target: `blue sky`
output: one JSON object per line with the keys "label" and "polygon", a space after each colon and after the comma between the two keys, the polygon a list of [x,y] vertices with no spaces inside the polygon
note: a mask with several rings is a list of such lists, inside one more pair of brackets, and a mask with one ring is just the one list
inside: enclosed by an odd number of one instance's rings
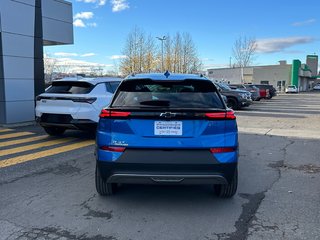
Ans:
{"label": "blue sky", "polygon": [[240,0],[225,0],[221,1],[215,0],[72,0],[73,6],[74,28],[74,45],[46,47],[45,52],[50,54],[51,56],[81,63],[95,63],[104,64],[107,69],[112,69],[114,64],[120,59],[127,35],[134,27],[138,27],[147,33],[155,36],[173,35],[177,32],[186,32],[190,33],[205,67],[222,67],[227,66],[232,55],[232,47],[236,39],[240,36],[254,37],[258,44],[258,49],[254,63],[255,65],[276,64],[280,60],[286,60],[290,62],[294,59],[300,59],[303,63],[307,54],[320,53],[320,19],[317,13],[320,8],[320,0],[270,0],[266,1]]}

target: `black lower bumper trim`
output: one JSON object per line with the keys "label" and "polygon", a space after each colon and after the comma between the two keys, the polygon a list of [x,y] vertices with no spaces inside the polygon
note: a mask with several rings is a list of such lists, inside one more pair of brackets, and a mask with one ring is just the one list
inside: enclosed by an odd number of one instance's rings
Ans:
{"label": "black lower bumper trim", "polygon": [[197,175],[193,174],[185,175],[179,174],[181,175],[162,175],[156,174],[158,175],[152,174],[112,174],[107,180],[107,182],[112,183],[138,184],[195,184],[226,184],[227,180],[223,176],[219,175],[210,175],[206,174],[206,175],[201,174]]}
{"label": "black lower bumper trim", "polygon": [[145,184],[154,184],[156,183],[161,184],[165,183],[184,184],[224,184],[231,181],[237,167],[237,163],[222,163],[200,164],[157,164],[153,163],[149,164],[145,163],[127,163],[111,162],[97,161],[98,170],[102,178],[111,183],[122,183]]}
{"label": "black lower bumper trim", "polygon": [[97,123],[91,120],[87,119],[72,119],[69,121],[60,121],[62,122],[56,121],[45,121],[42,119],[38,117],[37,116],[36,121],[43,127],[61,127],[71,129],[87,130],[90,129],[96,129],[97,125]]}

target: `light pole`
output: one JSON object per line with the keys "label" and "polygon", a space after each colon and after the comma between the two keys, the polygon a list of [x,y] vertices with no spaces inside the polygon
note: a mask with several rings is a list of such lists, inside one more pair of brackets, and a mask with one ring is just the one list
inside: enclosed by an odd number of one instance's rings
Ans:
{"label": "light pole", "polygon": [[162,59],[161,68],[161,72],[163,72],[163,45],[164,41],[168,38],[165,36],[161,37],[163,38],[159,37],[156,37],[157,39],[161,41],[162,49]]}

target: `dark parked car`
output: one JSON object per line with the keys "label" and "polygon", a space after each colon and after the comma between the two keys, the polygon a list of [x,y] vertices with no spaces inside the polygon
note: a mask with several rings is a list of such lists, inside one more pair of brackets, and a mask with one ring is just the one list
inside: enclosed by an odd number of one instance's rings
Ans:
{"label": "dark parked car", "polygon": [[258,88],[266,91],[266,97],[264,98],[270,99],[275,96],[277,95],[276,90],[273,86],[274,85],[264,84],[248,84],[251,85],[258,87]]}
{"label": "dark parked car", "polygon": [[119,86],[109,106],[102,110],[97,130],[96,147],[96,188],[98,193],[102,195],[112,195],[117,188],[119,183],[132,184],[209,184],[213,186],[218,197],[232,197],[236,192],[237,187],[238,137],[236,118],[233,111],[227,108],[217,89],[213,83],[203,76],[187,74],[166,74],[142,74],[132,75],[123,80]]}
{"label": "dark parked car", "polygon": [[260,98],[260,93],[259,88],[256,87],[251,85],[237,84],[229,84],[229,86],[232,90],[233,89],[245,90],[251,93],[251,97],[253,101],[260,101],[261,97]]}
{"label": "dark parked car", "polygon": [[216,85],[222,95],[226,96],[227,100],[227,105],[229,108],[236,109],[234,110],[240,109],[243,107],[247,107],[251,105],[252,104],[251,93],[245,90],[233,89],[230,88],[227,84],[223,83],[215,82]]}

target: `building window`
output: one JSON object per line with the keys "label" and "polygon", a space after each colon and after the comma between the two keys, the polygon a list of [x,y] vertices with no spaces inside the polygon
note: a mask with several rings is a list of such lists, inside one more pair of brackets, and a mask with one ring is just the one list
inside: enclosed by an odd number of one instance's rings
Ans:
{"label": "building window", "polygon": [[261,84],[269,84],[269,81],[260,81]]}

